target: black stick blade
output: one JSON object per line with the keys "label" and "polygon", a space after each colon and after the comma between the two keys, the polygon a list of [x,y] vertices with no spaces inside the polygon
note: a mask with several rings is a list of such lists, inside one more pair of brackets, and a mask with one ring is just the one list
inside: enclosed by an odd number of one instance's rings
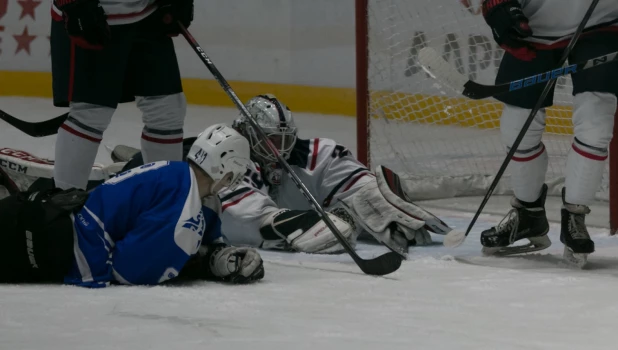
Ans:
{"label": "black stick blade", "polygon": [[38,122],[26,122],[18,119],[0,110],[0,118],[9,124],[28,135],[34,137],[43,137],[56,134],[59,128],[68,117],[68,113],[46,121]]}
{"label": "black stick blade", "polygon": [[393,252],[389,252],[370,260],[363,260],[357,261],[357,263],[363,272],[369,275],[373,275],[380,276],[389,274],[398,270],[401,265],[403,260],[402,256],[397,253]]}

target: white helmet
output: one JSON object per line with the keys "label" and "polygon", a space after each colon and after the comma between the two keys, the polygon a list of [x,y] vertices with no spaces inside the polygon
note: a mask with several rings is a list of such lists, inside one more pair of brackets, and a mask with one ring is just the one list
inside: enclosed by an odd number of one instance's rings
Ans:
{"label": "white helmet", "polygon": [[[272,94],[266,94],[257,96],[248,101],[245,106],[258,124],[277,148],[284,159],[288,159],[297,139],[297,128],[293,119],[290,109],[282,103]],[[270,151],[268,147],[259,137],[257,133],[249,123],[244,115],[235,123],[235,127],[248,139],[252,149],[253,154],[262,165],[277,162],[276,158]]]}
{"label": "white helmet", "polygon": [[243,179],[248,167],[251,163],[250,156],[250,147],[247,139],[232,128],[222,124],[215,124],[204,130],[197,138],[193,144],[186,158],[192,161],[205,171],[214,181],[212,188],[218,188],[226,187],[233,190]]}

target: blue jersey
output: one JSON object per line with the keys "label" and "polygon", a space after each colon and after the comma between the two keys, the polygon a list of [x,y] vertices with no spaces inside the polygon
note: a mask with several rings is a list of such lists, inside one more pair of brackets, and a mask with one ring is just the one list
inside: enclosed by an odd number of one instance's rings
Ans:
{"label": "blue jersey", "polygon": [[197,252],[202,241],[209,243],[221,237],[221,224],[218,212],[203,206],[200,198],[195,175],[186,162],[171,162],[163,161],[145,165],[119,174],[94,190],[79,213],[74,216],[74,252],[75,258],[71,272],[65,278],[65,283],[89,287],[104,287],[113,281],[123,284],[157,284],[177,276],[190,257]]}

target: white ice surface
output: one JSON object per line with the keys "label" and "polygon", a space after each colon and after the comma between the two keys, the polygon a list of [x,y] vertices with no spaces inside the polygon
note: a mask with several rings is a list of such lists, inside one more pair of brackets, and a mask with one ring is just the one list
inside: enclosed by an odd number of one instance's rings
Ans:
{"label": "white ice surface", "polygon": [[[471,349],[613,349],[618,342],[615,324],[618,317],[618,240],[608,236],[605,229],[592,229],[598,252],[590,257],[590,267],[583,271],[571,269],[560,262],[562,248],[558,236],[559,225],[552,224],[550,235],[554,245],[542,253],[514,258],[485,258],[480,256],[479,231],[495,223],[501,217],[482,215],[475,229],[461,247],[450,250],[438,244],[411,249],[409,258],[397,272],[382,278],[363,275],[346,255],[330,256],[269,252],[263,252],[267,276],[262,282],[244,287],[203,282],[171,287],[116,287],[100,290],[91,290],[62,286],[0,286],[0,349],[131,349],[266,349]],[[353,118],[297,115],[303,138],[320,136],[336,138],[354,149]],[[140,117],[128,104],[120,110],[105,135],[105,143],[111,146],[121,143],[139,147]],[[0,109],[31,121],[47,119],[64,111],[51,108],[48,100],[0,98]],[[54,137],[33,139],[0,123],[0,147],[14,147],[53,158]],[[236,113],[231,109],[190,107],[185,135],[193,135],[214,121],[228,122]],[[434,212],[455,228],[466,229],[471,213],[439,209]],[[362,244],[357,247],[361,256],[370,257],[386,251],[380,246]],[[110,163],[108,152],[102,148],[96,161]]]}

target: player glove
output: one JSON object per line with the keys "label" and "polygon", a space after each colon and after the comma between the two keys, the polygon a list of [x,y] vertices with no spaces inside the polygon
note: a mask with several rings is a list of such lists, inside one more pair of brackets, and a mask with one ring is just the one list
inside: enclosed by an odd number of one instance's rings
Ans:
{"label": "player glove", "polygon": [[110,29],[107,22],[107,17],[98,0],[54,0],[56,7],[62,11],[66,30],[74,43],[79,46],[85,49],[100,50],[110,41],[111,37]]}
{"label": "player glove", "polygon": [[163,29],[163,33],[168,36],[174,37],[179,35],[181,31],[177,23],[179,21],[183,24],[185,28],[188,28],[193,20],[194,12],[194,0],[162,0],[159,4],[159,10],[162,15]]}
{"label": "player glove", "polygon": [[223,244],[208,246],[208,251],[203,260],[206,270],[206,276],[210,275],[218,279],[236,284],[243,284],[253,282],[264,278],[264,271],[263,262],[257,250],[253,248],[241,247],[231,247]]}
{"label": "player glove", "polygon": [[530,61],[536,57],[536,53],[534,47],[521,39],[530,37],[533,33],[529,25],[528,19],[524,14],[518,1],[516,0],[484,0],[482,5],[483,15],[487,24],[492,28],[493,36],[498,45],[518,59],[526,61]]}

